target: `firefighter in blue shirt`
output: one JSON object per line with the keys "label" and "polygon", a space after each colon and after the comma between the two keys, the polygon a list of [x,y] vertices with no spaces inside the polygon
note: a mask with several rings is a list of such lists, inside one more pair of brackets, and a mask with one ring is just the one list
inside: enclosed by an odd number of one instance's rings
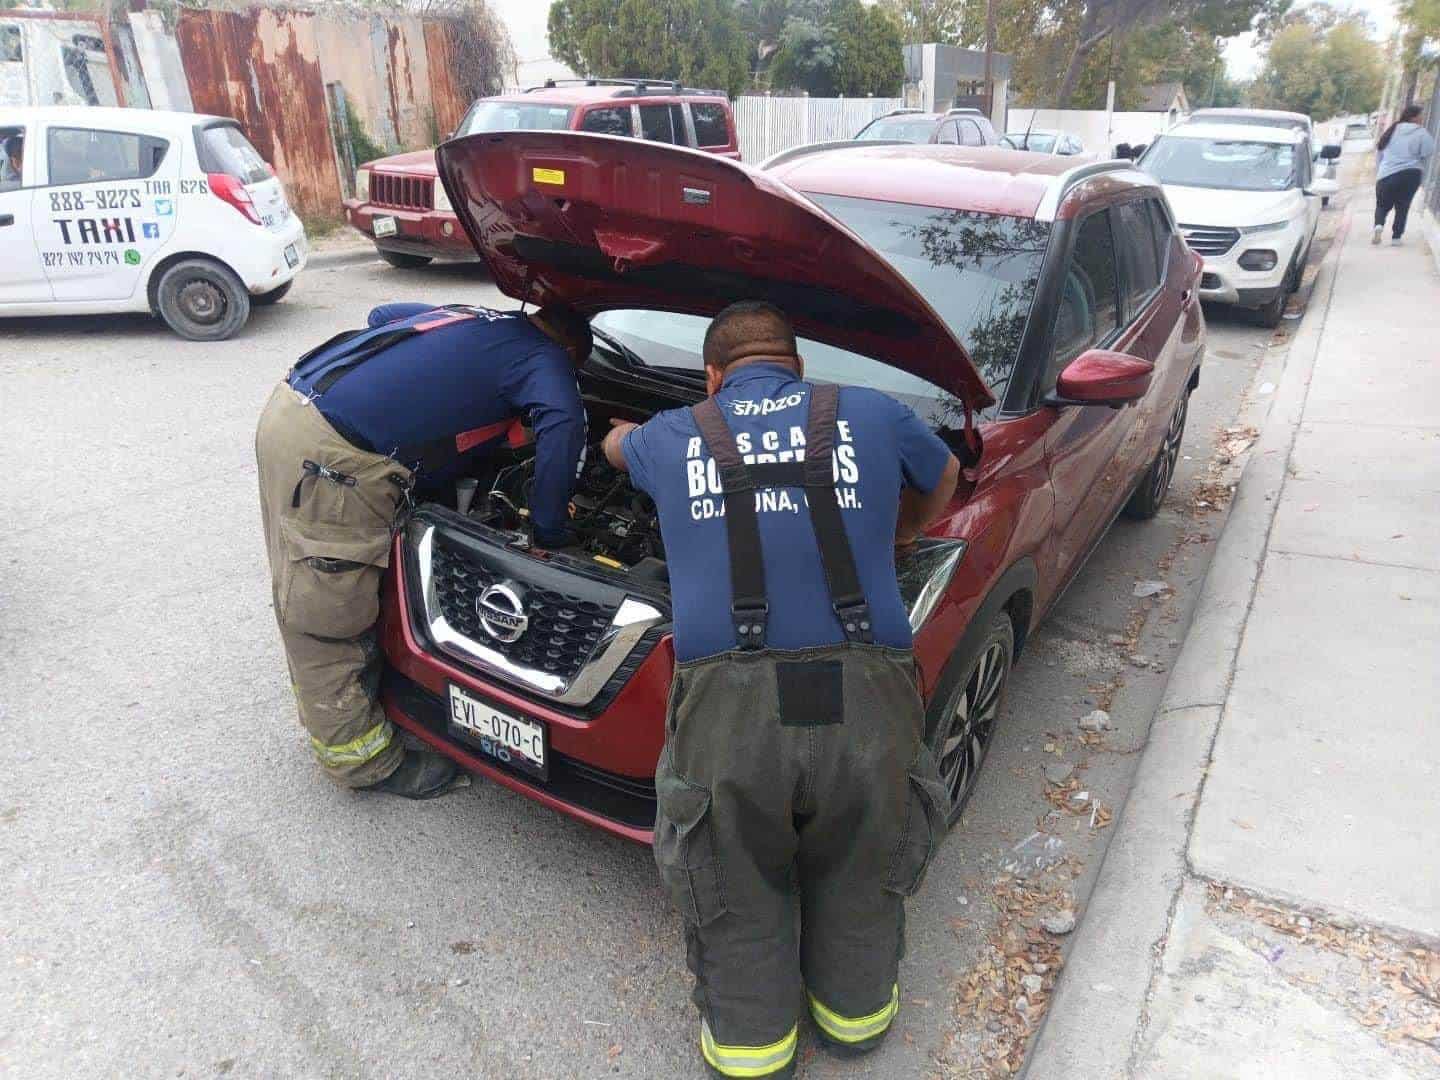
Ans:
{"label": "firefighter in blue shirt", "polygon": [[408,492],[441,494],[471,460],[508,441],[517,446],[533,430],[537,450],[531,515],[536,545],[557,549],[573,541],[566,510],[586,444],[586,419],[575,373],[592,348],[586,318],[564,306],[550,306],[528,315],[472,307],[399,304],[376,308],[365,329],[342,333],[303,356],[272,394],[258,423],[256,445],[262,515],[272,578],[273,601],[300,715],[316,757],[331,777],[344,785],[424,799],[443,793],[454,784],[455,765],[440,754],[404,750],[378,700],[380,652],[374,629],[379,612],[379,583],[388,561],[398,512]]}
{"label": "firefighter in blue shirt", "polygon": [[898,960],[903,944],[903,899],[917,889],[943,828],[949,797],[926,745],[907,614],[896,581],[894,549],[910,544],[949,502],[960,467],[943,442],[909,409],[876,390],[805,382],[793,330],[781,311],[764,302],[741,302],[715,316],[702,347],[709,396],[699,406],[659,414],[642,426],[619,423],[605,439],[605,457],[655,500],[670,569],[676,667],[656,785],[658,805],[654,844],[658,867],[685,924],[701,1019],[700,1048],[708,1070],[725,1077],[788,1077],[794,1072],[799,1003],[805,1000],[822,1041],[842,1053],[862,1053],[880,1044],[898,1011]]}

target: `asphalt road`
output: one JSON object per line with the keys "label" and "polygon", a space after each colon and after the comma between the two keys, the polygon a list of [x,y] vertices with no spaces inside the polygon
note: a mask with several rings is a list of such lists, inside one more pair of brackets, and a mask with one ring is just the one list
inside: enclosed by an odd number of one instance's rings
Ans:
{"label": "asphalt road", "polygon": [[[687,1077],[699,1075],[678,921],[660,892],[649,850],[609,839],[486,782],[428,804],[338,791],[314,768],[295,717],[272,619],[257,511],[252,441],[255,418],[274,383],[297,354],[390,300],[493,301],[493,290],[468,266],[401,272],[371,261],[307,271],[285,303],[257,311],[240,338],[214,346],[184,343],[145,317],[0,322],[0,423],[10,470],[0,557],[0,1073],[17,1077],[168,1076],[295,1077]],[[979,792],[912,905],[899,1030],[876,1057],[842,1067],[804,1042],[802,1077],[972,1075],[983,1063],[980,1026],[956,1006],[957,990],[988,964],[1010,849],[1041,826],[1060,839],[1081,900],[1106,837],[1102,815],[1048,814],[1042,766],[1065,759],[1103,808],[1120,801],[1221,515],[1196,505],[1198,484],[1263,360],[1273,334],[1218,314],[1171,504],[1156,522],[1118,524],[1023,657]],[[1079,745],[1074,721],[1099,703],[1109,705],[1116,729],[1096,748]],[[1174,590],[1158,601],[1134,598],[1134,582],[1164,578]]]}

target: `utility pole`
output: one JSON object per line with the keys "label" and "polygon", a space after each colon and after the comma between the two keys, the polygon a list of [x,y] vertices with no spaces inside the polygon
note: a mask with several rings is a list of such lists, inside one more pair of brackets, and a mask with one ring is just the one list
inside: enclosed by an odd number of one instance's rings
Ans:
{"label": "utility pole", "polygon": [[994,99],[993,56],[995,32],[995,0],[986,0],[985,56],[984,61],[984,73],[986,101],[986,115],[994,123]]}

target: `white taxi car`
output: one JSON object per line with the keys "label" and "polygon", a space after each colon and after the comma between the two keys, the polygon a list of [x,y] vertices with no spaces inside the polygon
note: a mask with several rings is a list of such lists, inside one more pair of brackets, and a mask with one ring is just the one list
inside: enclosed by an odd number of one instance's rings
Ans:
{"label": "white taxi car", "polygon": [[233,119],[187,113],[99,107],[0,107],[0,316],[149,312],[159,315],[176,334],[191,340],[222,340],[235,334],[247,321],[252,303],[269,304],[282,298],[305,263],[307,247],[302,224],[289,207],[283,187]]}
{"label": "white taxi car", "polygon": [[1291,128],[1191,121],[1181,124],[1155,139],[1138,164],[1161,182],[1188,246],[1205,259],[1199,292],[1201,299],[1252,309],[1264,326],[1278,326],[1288,295],[1299,288],[1319,218],[1322,199],[1338,191],[1336,180],[1315,176],[1309,137],[1304,131]]}

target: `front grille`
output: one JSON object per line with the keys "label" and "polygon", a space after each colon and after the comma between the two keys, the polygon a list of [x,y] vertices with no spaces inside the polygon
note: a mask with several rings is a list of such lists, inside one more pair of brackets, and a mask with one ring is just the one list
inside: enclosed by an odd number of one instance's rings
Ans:
{"label": "front grille", "polygon": [[443,535],[437,535],[432,563],[437,597],[446,620],[459,631],[505,656],[511,662],[542,670],[569,682],[577,675],[613,619],[620,603],[609,605],[549,588],[530,587],[525,593],[524,606],[530,623],[518,642],[508,643],[495,639],[482,627],[477,611],[477,601],[484,590],[504,579],[498,573],[469,556],[465,550]]}
{"label": "front grille", "polygon": [[1238,229],[1229,227],[1216,227],[1180,224],[1180,228],[1187,244],[1197,254],[1214,257],[1224,255],[1239,241],[1240,233]]}
{"label": "front grille", "polygon": [[1202,289],[1214,290],[1221,288],[1221,280],[1218,275],[1211,273],[1204,273],[1201,278],[1200,285]]}
{"label": "front grille", "polygon": [[370,183],[370,200],[373,205],[418,210],[431,210],[433,206],[433,179],[372,171]]}
{"label": "front grille", "polygon": [[511,770],[504,765],[451,738],[447,725],[448,709],[445,700],[388,666],[383,677],[381,692],[383,700],[442,739],[455,749],[512,775],[529,787],[541,790],[565,802],[630,827],[648,829],[653,827],[656,808],[656,794],[652,777],[631,777],[607,771],[551,750],[548,780],[542,781],[530,775]]}

